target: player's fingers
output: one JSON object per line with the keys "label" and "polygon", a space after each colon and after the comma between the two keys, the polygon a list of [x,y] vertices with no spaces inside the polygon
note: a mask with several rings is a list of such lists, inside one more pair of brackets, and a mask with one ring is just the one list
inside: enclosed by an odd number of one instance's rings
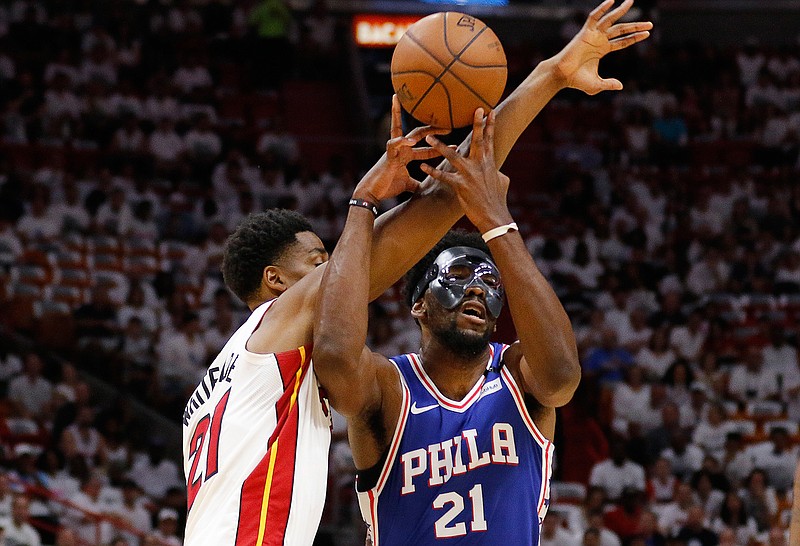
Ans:
{"label": "player's fingers", "polygon": [[610,41],[611,51],[615,51],[620,50],[647,39],[650,35],[650,31],[643,31],[632,34],[611,40]]}
{"label": "player's fingers", "polygon": [[494,140],[495,128],[496,114],[494,110],[491,110],[487,116],[484,131],[484,136],[487,153],[493,160],[494,158]]}
{"label": "player's fingers", "polygon": [[424,160],[431,159],[442,155],[440,151],[432,147],[424,147],[420,148],[414,148],[412,151],[412,157],[411,161]]}
{"label": "player's fingers", "polygon": [[419,190],[421,185],[420,182],[409,176],[406,181],[405,190],[409,192],[415,193]]}
{"label": "player's fingers", "polygon": [[586,22],[586,26],[590,28],[596,28],[600,20],[603,16],[614,3],[614,0],[605,0],[592,11],[589,15]]}
{"label": "player's fingers", "polygon": [[475,110],[473,117],[473,126],[472,137],[470,147],[469,157],[474,158],[482,157],[483,152],[484,134],[485,121],[484,118],[484,111],[482,107]]}
{"label": "player's fingers", "polygon": [[429,126],[422,126],[414,129],[406,136],[406,140],[411,143],[415,144],[421,140],[429,135],[443,135],[449,133],[449,130],[441,128],[436,128]]}
{"label": "player's fingers", "polygon": [[436,149],[439,153],[442,156],[446,159],[453,165],[462,161],[462,158],[458,152],[445,144],[433,135],[428,135],[426,138],[426,142],[432,147]]}
{"label": "player's fingers", "polygon": [[421,170],[431,177],[444,183],[450,186],[456,186],[459,182],[459,177],[454,173],[447,172],[433,167],[424,163],[421,166]]}
{"label": "player's fingers", "polygon": [[633,0],[625,0],[622,4],[603,17],[598,23],[597,28],[603,31],[607,30],[613,24],[627,13],[633,4]]}
{"label": "player's fingers", "polygon": [[650,31],[653,27],[652,22],[635,22],[631,23],[625,23],[617,24],[608,29],[606,35],[608,39],[613,39],[623,35],[644,31]]}
{"label": "player's fingers", "polygon": [[601,85],[599,90],[598,88],[598,92],[603,91],[617,91],[623,89],[623,85],[621,81],[615,78],[611,78],[607,79],[601,79]]}
{"label": "player's fingers", "polygon": [[401,105],[398,97],[395,93],[392,98],[392,115],[390,133],[390,138],[393,139],[403,137],[402,126]]}

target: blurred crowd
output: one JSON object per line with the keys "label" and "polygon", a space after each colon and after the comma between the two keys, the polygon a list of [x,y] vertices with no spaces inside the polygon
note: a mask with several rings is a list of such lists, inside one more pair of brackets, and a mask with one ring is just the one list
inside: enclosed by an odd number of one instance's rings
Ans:
{"label": "blurred crowd", "polygon": [[[353,157],[330,156],[324,169],[312,170],[302,155],[308,136],[286,130],[286,80],[333,81],[343,61],[341,34],[348,24],[326,10],[323,2],[162,2],[14,0],[0,6],[0,324],[35,341],[36,350],[5,338],[0,351],[0,469],[0,528],[13,544],[33,544],[32,532],[51,544],[178,544],[186,514],[182,474],[159,437],[151,437],[124,397],[100,404],[84,376],[98,377],[175,420],[204,369],[248,313],[223,286],[219,266],[226,237],[246,214],[279,205],[306,213],[323,241],[332,247],[344,223],[345,203],[358,176]],[[542,545],[785,545],[792,476],[800,442],[800,369],[796,349],[800,332],[800,61],[794,48],[762,45],[752,37],[737,49],[645,43],[605,62],[603,70],[626,83],[621,93],[591,98],[564,92],[536,120],[509,159],[512,210],[538,266],[553,284],[573,322],[585,375],[574,401],[559,411],[552,506],[544,524]],[[341,543],[360,534],[346,433],[336,422],[325,529]],[[387,355],[416,350],[419,338],[395,287],[371,307],[370,347]],[[541,43],[508,47],[510,81],[519,81],[543,55]],[[565,38],[577,29],[568,21]]]}

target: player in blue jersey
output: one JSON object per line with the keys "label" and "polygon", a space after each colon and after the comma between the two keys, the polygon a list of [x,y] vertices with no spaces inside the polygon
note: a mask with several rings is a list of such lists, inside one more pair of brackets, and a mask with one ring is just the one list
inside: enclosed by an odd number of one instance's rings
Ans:
{"label": "player in blue jersey", "polygon": [[[411,290],[412,314],[423,329],[421,353],[388,359],[365,348],[369,299],[379,295],[369,290],[374,218],[369,207],[382,192],[356,191],[344,230],[322,279],[316,313],[313,356],[318,378],[334,407],[348,419],[348,432],[358,473],[359,496],[373,545],[424,545],[445,541],[474,544],[538,544],[539,527],[548,507],[556,408],[570,400],[581,375],[573,333],[564,309],[531,258],[504,203],[509,180],[496,171],[519,132],[499,131],[494,139],[494,111],[485,119],[478,109],[473,126],[473,139],[463,157],[435,140],[431,143],[448,158],[459,174],[428,170],[429,175],[452,186],[466,215],[489,242],[487,247],[479,237],[445,240],[414,269]],[[583,28],[563,51],[539,66],[555,66],[560,83],[592,94],[623,87],[618,80],[600,78],[596,71],[601,57],[646,38],[650,23],[616,23],[632,7],[630,0],[611,11],[614,1],[607,0],[591,13]],[[523,94],[540,103],[556,92],[535,72],[496,110],[504,126],[530,122],[532,109]],[[521,340],[510,346],[488,342],[506,299]],[[536,85],[543,87],[539,93],[529,92]],[[393,127],[393,137],[400,134],[400,127]],[[383,267],[401,264],[382,261]]]}
{"label": "player in blue jersey", "polygon": [[[483,111],[476,111],[469,157],[463,157],[434,138],[427,139],[457,169],[456,174],[425,167],[427,174],[453,187],[467,216],[483,236],[452,231],[407,274],[410,310],[423,331],[421,352],[388,359],[364,347],[367,325],[369,254],[373,219],[368,210],[351,209],[348,222],[322,280],[325,297],[320,301],[314,339],[314,360],[341,371],[341,381],[349,381],[348,395],[331,401],[348,419],[351,444],[358,473],[357,491],[372,545],[433,545],[445,538],[460,544],[538,544],[539,527],[548,507],[556,408],[568,402],[579,382],[580,368],[570,320],[549,284],[536,267],[505,205],[509,179],[497,171],[493,150],[494,113],[483,120]],[[506,298],[520,339],[511,346],[489,342]]]}

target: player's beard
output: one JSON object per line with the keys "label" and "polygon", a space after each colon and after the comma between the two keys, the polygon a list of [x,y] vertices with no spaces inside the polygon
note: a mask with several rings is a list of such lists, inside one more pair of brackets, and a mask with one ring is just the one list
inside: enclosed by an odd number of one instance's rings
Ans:
{"label": "player's beard", "polygon": [[483,334],[473,331],[466,331],[458,327],[456,323],[456,316],[448,324],[432,332],[439,341],[457,356],[463,358],[473,358],[477,356],[485,350],[493,332],[493,328],[487,327]]}

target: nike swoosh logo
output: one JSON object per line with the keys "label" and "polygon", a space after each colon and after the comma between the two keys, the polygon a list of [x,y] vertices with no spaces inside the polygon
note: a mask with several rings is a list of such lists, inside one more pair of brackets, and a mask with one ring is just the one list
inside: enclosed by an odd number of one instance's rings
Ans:
{"label": "nike swoosh logo", "polygon": [[416,415],[424,413],[435,408],[440,406],[437,404],[421,407],[417,407],[416,402],[414,402],[410,409],[411,413]]}

